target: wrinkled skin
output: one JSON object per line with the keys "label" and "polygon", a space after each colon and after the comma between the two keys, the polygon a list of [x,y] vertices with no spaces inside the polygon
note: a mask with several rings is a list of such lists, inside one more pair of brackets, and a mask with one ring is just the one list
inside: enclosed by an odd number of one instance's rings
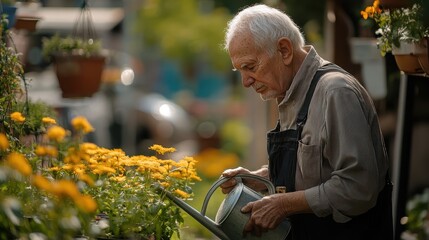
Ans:
{"label": "wrinkled skin", "polygon": [[244,213],[251,213],[251,217],[247,223],[244,228],[245,233],[250,232],[255,235],[258,236],[270,229],[274,229],[286,218],[287,214],[286,209],[283,205],[284,201],[280,198],[284,198],[285,194],[274,194],[272,195],[263,197],[263,198],[257,201],[249,203],[240,210]]}
{"label": "wrinkled skin", "polygon": [[[287,217],[293,214],[300,213],[305,213],[312,212],[307,202],[303,191],[296,191],[296,192],[272,194],[264,197],[259,200],[252,202],[250,202],[240,210],[244,213],[250,213],[250,217],[249,220],[245,226],[243,234],[250,233],[257,236],[261,236],[261,234],[271,229],[275,229]],[[222,175],[223,176],[231,179],[220,186],[223,193],[228,193],[233,189],[237,182],[232,177],[238,174],[253,174],[268,178],[268,169],[264,167],[256,171],[251,171],[241,167],[225,170]],[[261,191],[266,189],[265,185],[259,181],[250,179],[242,179],[245,185],[257,191]]]}

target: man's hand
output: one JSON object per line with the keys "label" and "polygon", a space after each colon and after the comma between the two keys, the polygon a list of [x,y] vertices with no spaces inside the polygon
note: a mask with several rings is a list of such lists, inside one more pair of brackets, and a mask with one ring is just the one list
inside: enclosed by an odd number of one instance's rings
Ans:
{"label": "man's hand", "polygon": [[251,202],[244,206],[241,210],[244,213],[250,213],[251,215],[248,222],[244,228],[244,235],[248,232],[260,236],[262,233],[275,228],[290,215],[301,213],[313,213],[305,197],[304,191],[294,191],[296,192],[274,194],[264,197],[257,201]]}
{"label": "man's hand", "polygon": [[[263,167],[255,171],[251,171],[245,168],[241,167],[239,167],[232,169],[225,170],[222,174],[222,176],[227,178],[231,178],[231,179],[227,181],[220,186],[222,190],[223,193],[226,194],[230,192],[235,186],[238,182],[236,180],[232,178],[238,174],[248,174],[255,175],[269,179],[268,178],[268,169],[265,165]],[[267,189],[267,186],[262,182],[260,180],[247,178],[243,178],[242,181],[245,185],[253,189],[253,190],[261,192]]]}
{"label": "man's hand", "polygon": [[285,205],[286,199],[286,194],[275,194],[264,197],[261,199],[247,204],[240,210],[244,213],[248,213],[252,214],[244,228],[244,234],[249,232],[257,236],[261,236],[261,234],[271,229],[274,229],[288,216]]}
{"label": "man's hand", "polygon": [[242,167],[239,167],[237,168],[225,170],[222,174],[222,176],[227,178],[231,178],[231,179],[222,184],[220,187],[221,188],[223,193],[226,194],[228,193],[234,188],[237,183],[237,181],[233,178],[232,177],[236,176],[238,174],[251,174],[251,172],[249,170]]}

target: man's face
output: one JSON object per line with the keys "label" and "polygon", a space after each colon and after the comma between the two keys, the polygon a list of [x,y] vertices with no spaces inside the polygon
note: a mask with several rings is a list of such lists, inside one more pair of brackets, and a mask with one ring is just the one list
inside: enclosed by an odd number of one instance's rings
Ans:
{"label": "man's face", "polygon": [[271,58],[266,51],[261,50],[256,47],[250,34],[242,34],[234,37],[229,45],[229,53],[234,69],[240,72],[243,86],[247,88],[251,87],[260,95],[263,100],[268,100],[278,98],[283,98],[287,89],[286,86],[286,81],[287,75],[285,66],[283,63],[281,54],[278,50]]}

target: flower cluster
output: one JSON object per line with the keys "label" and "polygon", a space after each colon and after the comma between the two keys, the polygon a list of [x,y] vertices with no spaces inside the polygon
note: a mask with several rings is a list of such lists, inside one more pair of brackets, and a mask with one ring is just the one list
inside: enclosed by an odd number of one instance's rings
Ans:
{"label": "flower cluster", "polygon": [[[192,183],[200,180],[195,169],[196,161],[191,157],[186,157],[177,161],[170,159],[161,159],[160,156],[173,152],[175,148],[166,148],[157,144],[151,147],[155,154],[151,156],[138,155],[129,157],[120,149],[108,149],[83,141],[84,135],[94,130],[90,123],[82,115],[71,120],[72,131],[67,130],[56,124],[54,119],[48,117],[42,118],[47,130],[41,139],[26,152],[20,153],[12,150],[10,136],[0,133],[0,152],[4,160],[0,166],[1,188],[6,190],[0,193],[0,202],[4,209],[0,217],[0,229],[13,229],[9,233],[16,237],[27,236],[36,232],[50,239],[65,239],[70,236],[83,235],[87,236],[124,237],[142,239],[166,239],[179,232],[180,225],[183,221],[180,210],[159,191],[159,185],[183,199],[190,199],[192,195]],[[19,122],[25,121],[25,116],[15,111],[11,117],[12,121]],[[33,224],[23,224],[24,219],[30,216]]]}
{"label": "flower cluster", "polygon": [[[98,223],[93,229],[97,235],[117,236],[147,239],[153,237],[160,239],[169,238],[173,233],[178,231],[179,224],[183,221],[179,209],[167,200],[158,191],[159,185],[184,199],[190,198],[192,193],[191,184],[200,180],[195,170],[196,161],[189,156],[177,161],[169,159],[161,159],[154,156],[139,155],[135,156],[128,156],[120,149],[106,149],[90,143],[84,143],[68,158],[64,159],[64,164],[50,168],[51,173],[55,175],[66,175],[84,183],[88,186],[84,189],[99,202],[99,215]],[[150,148],[161,155],[175,151],[175,148],[165,148],[159,145],[155,145]]]}
{"label": "flower cluster", "polygon": [[[67,239],[80,233],[89,231],[91,220],[97,209],[97,204],[94,198],[88,194],[83,193],[74,180],[60,177],[55,178],[46,171],[46,167],[53,163],[45,161],[45,156],[58,159],[61,145],[64,139],[58,134],[51,133],[60,127],[53,118],[45,117],[41,120],[43,122],[47,131],[39,141],[30,144],[24,143],[13,135],[4,132],[0,132],[0,155],[1,159],[0,168],[0,225],[1,239],[21,238],[26,239],[36,235],[42,238],[53,239]],[[10,116],[11,121],[9,125],[18,124],[24,124],[26,116],[19,112],[12,112]]]}
{"label": "flower cluster", "polygon": [[400,41],[409,42],[419,42],[425,37],[429,36],[429,27],[425,25],[422,19],[423,18],[423,14],[421,5],[415,4],[410,7],[394,9],[385,9],[380,5],[379,0],[375,0],[372,5],[368,6],[360,13],[364,20],[369,18],[374,20],[378,27],[375,33],[376,33],[378,41],[378,46],[383,57],[387,52],[391,52],[393,47],[400,47]]}

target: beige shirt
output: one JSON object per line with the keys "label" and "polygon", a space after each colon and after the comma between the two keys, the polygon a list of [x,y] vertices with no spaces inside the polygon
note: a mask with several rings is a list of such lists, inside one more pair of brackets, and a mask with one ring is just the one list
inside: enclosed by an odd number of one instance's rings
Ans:
{"label": "beige shirt", "polygon": [[[309,109],[307,121],[303,129],[302,138],[299,143],[296,172],[296,190],[305,190],[305,196],[313,212],[321,218],[332,214],[335,221],[340,222],[346,222],[354,216],[362,214],[375,206],[378,194],[384,186],[386,173],[388,169],[388,161],[383,139],[374,106],[368,93],[355,78],[345,74],[336,72],[330,72],[322,76],[315,90]],[[282,130],[292,128],[296,129],[296,116],[304,100],[306,92],[315,73],[320,66],[329,63],[320,57],[312,46],[305,46],[308,53],[304,61],[279,107],[280,126]]]}

